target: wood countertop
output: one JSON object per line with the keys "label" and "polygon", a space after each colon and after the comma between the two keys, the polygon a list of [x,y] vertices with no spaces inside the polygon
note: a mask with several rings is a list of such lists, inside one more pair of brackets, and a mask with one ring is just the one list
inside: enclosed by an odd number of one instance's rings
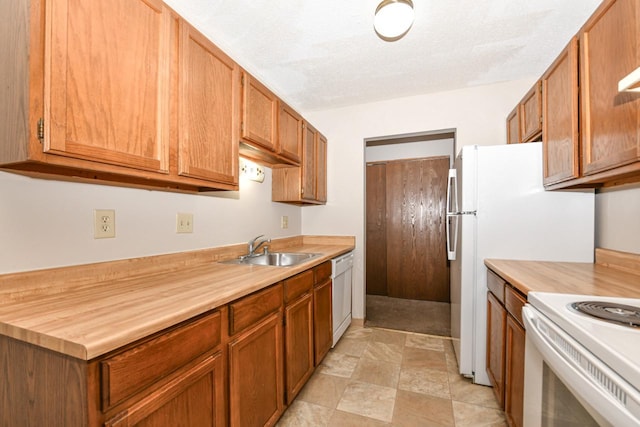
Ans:
{"label": "wood countertop", "polygon": [[640,298],[640,255],[596,249],[596,263],[547,262],[492,259],[485,259],[485,265],[496,273],[525,295],[532,291],[578,294],[598,296],[606,296]]}
{"label": "wood countertop", "polygon": [[223,264],[216,261],[233,258],[246,249],[246,245],[238,245],[221,248],[161,256],[0,276],[0,334],[8,336],[84,360],[89,360],[211,310],[320,264],[325,261],[354,249],[356,240],[351,237],[302,236],[272,242],[272,251],[304,252],[319,253],[318,257],[291,267],[260,266]]}

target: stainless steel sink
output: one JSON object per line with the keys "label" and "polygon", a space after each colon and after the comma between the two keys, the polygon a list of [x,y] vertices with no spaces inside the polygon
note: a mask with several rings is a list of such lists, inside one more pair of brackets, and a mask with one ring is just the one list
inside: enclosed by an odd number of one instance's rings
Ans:
{"label": "stainless steel sink", "polygon": [[316,253],[299,253],[277,252],[273,252],[271,253],[264,254],[248,257],[241,257],[236,259],[225,261],[222,263],[237,264],[258,265],[273,266],[286,267],[293,266],[312,259],[321,255]]}

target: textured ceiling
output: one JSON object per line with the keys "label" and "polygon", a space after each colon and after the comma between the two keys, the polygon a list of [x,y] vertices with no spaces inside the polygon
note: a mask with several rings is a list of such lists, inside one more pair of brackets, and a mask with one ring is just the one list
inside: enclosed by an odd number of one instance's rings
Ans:
{"label": "textured ceiling", "polygon": [[378,38],[373,29],[373,13],[380,0],[167,0],[168,4],[183,16],[240,64],[294,107],[303,111],[317,110],[407,96],[540,76],[598,5],[601,0],[413,0],[416,16],[413,26],[405,37],[395,42],[385,42]]}

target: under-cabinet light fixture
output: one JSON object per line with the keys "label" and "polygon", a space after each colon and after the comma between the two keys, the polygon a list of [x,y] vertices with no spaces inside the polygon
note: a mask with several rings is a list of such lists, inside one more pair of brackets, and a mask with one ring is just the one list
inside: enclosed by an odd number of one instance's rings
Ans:
{"label": "under-cabinet light fixture", "polygon": [[241,157],[240,160],[240,175],[250,180],[262,183],[265,178],[264,168],[257,164]]}

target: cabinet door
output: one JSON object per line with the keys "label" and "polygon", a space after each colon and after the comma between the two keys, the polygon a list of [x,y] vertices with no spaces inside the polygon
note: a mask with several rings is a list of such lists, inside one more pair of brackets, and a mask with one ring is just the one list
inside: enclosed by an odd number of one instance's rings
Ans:
{"label": "cabinet door", "polygon": [[492,384],[496,397],[501,408],[504,408],[505,398],[504,390],[505,384],[505,379],[504,375],[505,369],[505,331],[507,314],[505,309],[491,292],[488,292],[487,297],[487,373]]}
{"label": "cabinet door", "polygon": [[301,168],[302,178],[302,184],[301,193],[302,199],[316,200],[317,196],[316,187],[316,142],[317,130],[307,123],[305,122],[303,132],[303,152]]}
{"label": "cabinet door", "polygon": [[551,184],[579,177],[579,141],[578,80],[578,42],[576,37],[572,40],[542,77],[543,150],[544,166],[544,184]]}
{"label": "cabinet door", "polygon": [[331,347],[333,339],[332,318],[332,281],[329,279],[314,287],[314,334],[315,356],[315,366],[318,366]]}
{"label": "cabinet door", "polygon": [[322,134],[318,133],[317,145],[316,150],[317,155],[316,172],[316,192],[317,200],[321,202],[326,202],[327,198],[327,139]]}
{"label": "cabinet door", "polygon": [[169,96],[170,88],[171,12],[158,0],[106,0],[100,1],[56,0],[47,3],[45,54],[45,118],[44,152],[146,170],[167,173],[169,165]]}
{"label": "cabinet door", "polygon": [[297,163],[300,162],[302,155],[302,128],[303,120],[301,116],[290,107],[280,101],[279,112],[279,121],[278,125],[279,143],[279,154]]}
{"label": "cabinet door", "polygon": [[511,426],[519,427],[523,426],[524,378],[525,336],[525,331],[523,327],[516,322],[512,316],[507,316],[506,325],[506,337],[505,341],[506,351],[505,380],[505,413]]}
{"label": "cabinet door", "polygon": [[225,385],[221,352],[211,356],[186,371],[181,375],[109,420],[105,423],[106,427],[136,426],[140,427],[163,426],[204,427],[225,426],[225,418],[224,389]]}
{"label": "cabinet door", "polygon": [[313,372],[314,368],[313,317],[313,297],[312,293],[307,293],[293,303],[285,308],[285,325],[286,387],[287,404],[290,404],[304,385]]}
{"label": "cabinet door", "polygon": [[542,124],[541,83],[539,80],[528,92],[520,103],[521,109],[520,113],[521,115],[522,142],[527,142],[534,141],[539,138],[542,132]]}
{"label": "cabinet door", "polygon": [[238,335],[229,345],[229,393],[230,427],[255,427],[275,424],[282,413],[284,405],[283,374],[282,312],[280,311],[269,316],[255,326]]}
{"label": "cabinet door", "polygon": [[276,151],[277,135],[277,118],[278,112],[277,97],[263,85],[249,74],[243,71],[242,76],[242,109],[241,138],[257,144],[272,151]]}
{"label": "cabinet door", "polygon": [[512,111],[507,118],[507,144],[521,143],[522,140],[520,132],[520,118],[519,109],[519,103]]}
{"label": "cabinet door", "polygon": [[179,147],[179,175],[217,182],[233,184],[238,184],[239,70],[237,64],[186,22],[180,19],[179,76],[179,127],[178,131]]}
{"label": "cabinet door", "polygon": [[640,3],[636,0],[606,0],[585,25],[580,35],[581,59],[582,138],[582,159],[583,175],[588,175],[640,160],[640,97],[635,93],[619,93],[617,88],[619,80],[640,66],[640,50],[637,42],[640,37]]}

